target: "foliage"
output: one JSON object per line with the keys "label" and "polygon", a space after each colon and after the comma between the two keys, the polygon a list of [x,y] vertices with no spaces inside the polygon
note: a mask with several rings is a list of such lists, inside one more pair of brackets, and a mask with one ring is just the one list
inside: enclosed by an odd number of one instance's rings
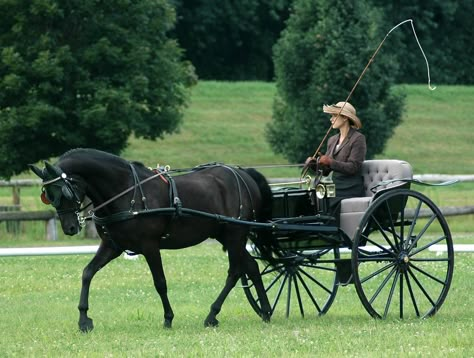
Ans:
{"label": "foliage", "polygon": [[[416,32],[430,62],[432,79],[435,83],[456,84],[474,84],[474,68],[473,64],[474,52],[474,31],[470,24],[474,8],[474,2],[470,0],[453,1],[439,0],[426,0],[414,2],[409,0],[402,0],[395,2],[389,2],[381,0],[371,0],[377,6],[381,8],[384,16],[384,22],[387,27],[393,26],[405,19],[413,19]],[[426,83],[426,73],[423,69],[425,64],[411,29],[407,26],[391,34],[390,44],[384,50],[392,53],[396,56],[403,70],[396,79],[398,83]]]}
{"label": "foliage", "polygon": [[[247,0],[238,2],[226,0],[220,1],[218,7],[213,0],[190,1],[173,0],[178,14],[178,21],[175,33],[180,43],[186,50],[187,58],[193,62],[201,78],[207,79],[246,80],[253,79],[270,80],[274,77],[272,61],[271,47],[275,44],[293,6],[297,0]],[[415,2],[408,0],[393,1],[375,0],[368,0],[373,7],[378,7],[383,17],[383,28],[385,33],[393,26],[406,19],[413,19],[419,39],[426,52],[431,65],[433,81],[437,84],[474,84],[474,68],[473,64],[474,36],[470,18],[474,11],[474,2],[470,0],[422,0]],[[395,56],[403,69],[396,78],[396,83],[426,83],[426,75],[424,62],[410,28],[406,26],[392,33],[389,41],[382,51],[391,53]]]}
{"label": "foliage", "polygon": [[89,146],[117,153],[123,150],[131,133],[139,137],[154,139],[175,131],[180,124],[183,108],[187,102],[187,89],[194,81],[193,68],[181,59],[182,51],[174,40],[170,40],[167,34],[174,25],[175,13],[166,0],[118,1],[98,2],[94,0],[74,0],[66,2],[51,0],[36,0],[30,2],[2,1],[0,8],[0,176],[8,177],[25,170],[27,163],[54,156],[74,147]]}
{"label": "foliage", "polygon": [[[274,53],[278,92],[275,98],[273,122],[268,126],[267,136],[274,151],[282,154],[291,161],[300,162],[313,153],[330,126],[328,115],[322,112],[322,105],[335,103],[346,99],[366,64],[373,54],[382,36],[378,28],[379,16],[366,1],[360,1],[350,4],[344,1],[316,0],[297,0],[294,4],[294,11],[290,16],[287,28],[274,48]],[[366,75],[359,84],[350,99],[363,123],[362,132],[366,135],[368,148],[367,159],[382,151],[387,140],[401,120],[403,105],[403,94],[390,90],[398,67],[390,56],[379,54],[371,65]],[[337,14],[337,22],[334,17],[327,14]]]}
{"label": "foliage", "polygon": [[178,15],[178,19],[175,33],[180,43],[186,50],[187,58],[193,63],[200,78],[207,79],[246,80],[273,80],[272,47],[284,26],[291,0],[252,0],[238,1],[226,0],[220,1],[218,7],[215,0],[188,1],[180,0],[174,0]]}

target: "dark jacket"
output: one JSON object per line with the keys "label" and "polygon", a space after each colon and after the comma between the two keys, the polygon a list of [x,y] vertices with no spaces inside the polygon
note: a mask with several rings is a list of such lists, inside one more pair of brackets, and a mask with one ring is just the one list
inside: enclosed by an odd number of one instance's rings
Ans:
{"label": "dark jacket", "polygon": [[363,196],[363,179],[361,173],[361,167],[366,155],[366,143],[365,136],[355,129],[351,127],[349,133],[337,150],[336,147],[340,134],[334,135],[328,139],[327,151],[326,154],[333,159],[330,168],[333,172],[333,178],[336,188],[336,197],[350,197]]}

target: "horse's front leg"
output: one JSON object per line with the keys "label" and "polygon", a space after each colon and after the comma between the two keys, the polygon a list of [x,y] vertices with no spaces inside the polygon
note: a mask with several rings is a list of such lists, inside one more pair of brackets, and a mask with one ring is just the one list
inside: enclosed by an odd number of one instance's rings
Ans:
{"label": "horse's front leg", "polygon": [[166,280],[163,269],[161,255],[159,250],[156,246],[153,248],[143,253],[146,259],[153,277],[154,284],[157,291],[161,299],[163,307],[164,313],[164,328],[171,328],[174,315],[173,311],[170,304],[167,293],[167,285]]}
{"label": "horse's front leg", "polygon": [[93,323],[92,319],[88,317],[87,312],[89,308],[89,292],[91,280],[98,271],[113,259],[119,256],[121,252],[113,248],[103,241],[101,243],[94,257],[84,269],[82,277],[82,285],[79,304],[78,306],[79,312],[79,327],[82,332],[87,332],[93,330]]}

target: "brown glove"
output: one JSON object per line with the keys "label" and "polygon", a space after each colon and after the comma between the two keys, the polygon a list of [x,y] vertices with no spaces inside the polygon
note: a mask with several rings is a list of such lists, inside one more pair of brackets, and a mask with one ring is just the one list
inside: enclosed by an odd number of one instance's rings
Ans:
{"label": "brown glove", "polygon": [[326,167],[330,168],[332,162],[332,158],[326,155],[322,155],[319,160],[320,165],[326,166]]}

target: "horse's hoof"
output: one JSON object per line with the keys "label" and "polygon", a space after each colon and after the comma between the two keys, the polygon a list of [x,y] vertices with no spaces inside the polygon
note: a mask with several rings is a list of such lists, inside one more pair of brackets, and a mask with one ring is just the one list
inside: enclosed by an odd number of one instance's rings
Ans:
{"label": "horse's hoof", "polygon": [[89,318],[85,318],[87,319],[81,320],[79,322],[79,328],[81,332],[86,333],[87,333],[93,330],[94,326],[93,324],[93,320]]}
{"label": "horse's hoof", "polygon": [[263,322],[268,323],[270,323],[271,317],[270,315],[263,315],[262,318]]}
{"label": "horse's hoof", "polygon": [[167,329],[171,329],[172,327],[172,322],[168,320],[165,320],[163,326],[163,327]]}
{"label": "horse's hoof", "polygon": [[219,321],[215,318],[213,319],[206,319],[204,323],[204,326],[207,327],[217,327],[219,325]]}

